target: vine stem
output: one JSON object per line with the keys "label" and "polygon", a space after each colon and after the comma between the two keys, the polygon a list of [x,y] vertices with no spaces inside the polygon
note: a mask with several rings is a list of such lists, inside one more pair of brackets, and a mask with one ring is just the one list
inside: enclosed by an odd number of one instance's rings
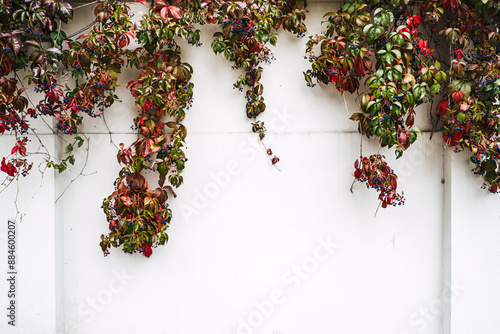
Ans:
{"label": "vine stem", "polygon": [[110,139],[110,143],[112,143],[115,147],[118,151],[119,149],[119,148],[114,141],[112,135],[111,131],[108,125],[105,117],[105,113],[103,111],[102,116],[102,118],[107,129],[109,134]]}
{"label": "vine stem", "polygon": [[91,23],[75,32],[67,36],[68,39],[73,37],[91,28],[94,24],[98,22],[98,20],[96,17]]}
{"label": "vine stem", "polygon": [[53,47],[56,47],[56,42],[59,37],[61,28],[61,19],[59,19],[58,22],[59,22],[58,27],[57,35],[55,39],[53,39]]}
{"label": "vine stem", "polygon": [[[7,189],[14,180],[16,178],[11,178],[11,179],[8,177],[6,177],[2,183],[1,185],[5,187],[0,191],[0,193],[1,193]],[[5,182],[8,181],[8,183]]]}
{"label": "vine stem", "polygon": [[54,203],[57,203],[59,200],[65,193],[72,184],[81,176],[87,176],[92,175],[97,173],[98,172],[94,172],[89,174],[84,174],[83,172],[87,166],[89,155],[90,142],[90,138],[81,133],[82,137],[83,135],[87,141],[86,155],[84,164],[82,168],[75,178],[73,178],[70,182],[64,189],[60,195],[57,198]]}
{"label": "vine stem", "polygon": [[346,110],[347,114],[349,117],[351,116],[349,112],[349,109],[347,104],[346,99],[344,94],[342,94]]}
{"label": "vine stem", "polygon": [[19,172],[16,176],[16,193],[14,201],[15,208],[16,210],[16,214],[15,219],[16,221],[19,215],[20,219],[21,221],[23,216],[20,212],[18,205],[19,188]]}
{"label": "vine stem", "polygon": [[[261,142],[264,148],[265,148],[266,153],[267,155],[267,151],[268,149],[263,141],[261,139]],[[280,168],[275,165],[277,164],[273,164],[273,165],[277,170],[281,172],[281,170],[279,169]],[[272,162],[272,159],[271,160]]]}
{"label": "vine stem", "polygon": [[379,204],[374,215],[374,218],[376,218],[376,216],[382,203],[383,202],[379,201]]}
{"label": "vine stem", "polygon": [[[56,134],[56,132],[47,122],[42,116],[41,119],[44,123],[52,132],[52,134]],[[15,75],[15,76],[20,84],[21,84],[21,87],[26,88],[24,85],[23,80],[21,79],[16,70]],[[28,93],[26,96],[29,102],[34,109],[36,109],[36,106],[31,99]],[[35,134],[39,140],[40,140],[38,136],[32,128],[30,126],[30,128]],[[45,149],[45,146],[44,147]],[[47,151],[48,153],[48,150]]]}
{"label": "vine stem", "polygon": [[96,3],[99,1],[91,1],[93,2],[83,4],[73,8],[73,10],[75,10],[91,5]]}
{"label": "vine stem", "polygon": [[[46,165],[41,171],[40,167],[42,163],[41,162],[38,166],[40,173],[41,177],[40,184],[29,200],[25,208],[24,213],[23,212],[19,210],[18,202],[19,190],[20,192],[19,185],[19,176],[20,174],[18,173],[15,178],[10,179],[9,183],[5,188],[0,191],[0,193],[4,191],[15,179],[16,182],[16,195],[14,200],[14,204],[16,209],[16,213],[15,220],[17,220],[19,216],[19,222],[22,222],[23,216],[25,216],[27,211],[33,200],[41,188],[42,188],[45,175],[45,169],[46,171],[47,167]],[[46,150],[46,148],[41,141],[39,143],[41,147],[42,145]],[[44,155],[46,154],[44,153],[40,153]],[[3,182],[2,185],[4,184]]]}
{"label": "vine stem", "polygon": [[[360,133],[360,159],[362,156],[362,149],[363,135],[364,134]],[[355,177],[352,183],[350,188],[350,192],[353,193],[353,187],[357,180]]]}
{"label": "vine stem", "polygon": [[360,139],[360,156],[361,158],[363,154],[362,153],[363,138],[363,134],[361,132]]}

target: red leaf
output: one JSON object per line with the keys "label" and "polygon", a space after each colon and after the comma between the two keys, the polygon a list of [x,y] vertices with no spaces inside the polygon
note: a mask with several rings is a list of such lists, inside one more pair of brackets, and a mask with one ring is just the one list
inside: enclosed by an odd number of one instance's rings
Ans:
{"label": "red leaf", "polygon": [[373,61],[369,58],[365,56],[363,59],[365,68],[367,69],[365,70],[371,71],[373,63]]}
{"label": "red leaf", "polygon": [[149,258],[150,257],[152,253],[152,249],[150,245],[148,244],[146,244],[144,248],[144,253],[143,253],[145,257]]}
{"label": "red leaf", "polygon": [[394,189],[398,188],[397,187],[397,179],[398,178],[395,177],[391,178],[391,187]]}
{"label": "red leaf", "polygon": [[25,146],[19,146],[18,148],[18,152],[23,156],[27,155],[26,154],[27,149],[26,148]]}
{"label": "red leaf", "polygon": [[123,204],[127,206],[133,205],[132,204],[132,202],[129,196],[123,196],[119,198],[121,199]]}
{"label": "red leaf", "polygon": [[0,170],[3,172],[7,172],[7,166],[5,162],[5,158],[2,158],[2,160]]}
{"label": "red leaf", "polygon": [[456,130],[453,134],[453,138],[456,140],[460,140],[462,138],[463,134],[463,132],[458,130]]}
{"label": "red leaf", "polygon": [[182,16],[182,14],[180,8],[175,6],[169,6],[168,8],[171,15],[173,17],[177,19],[181,18]]}
{"label": "red leaf", "polygon": [[118,193],[119,195],[126,194],[127,192],[127,188],[124,183],[125,182],[121,182],[119,186],[118,187]]}
{"label": "red leaf", "polygon": [[407,137],[406,133],[402,132],[401,132],[399,136],[399,139],[401,143],[405,143],[407,139]]}
{"label": "red leaf", "polygon": [[11,151],[11,154],[15,154],[17,152],[18,146],[17,145],[13,147]]}
{"label": "red leaf", "polygon": [[132,86],[134,87],[138,86],[137,82],[134,80],[132,80],[128,82],[127,87],[128,88]]}
{"label": "red leaf", "polygon": [[439,110],[439,114],[442,116],[444,116],[445,115],[448,108],[449,104],[447,99],[444,99],[440,101],[438,106]]}
{"label": "red leaf", "polygon": [[443,139],[448,145],[454,147],[452,146],[456,146],[456,142],[454,138],[452,137],[454,136],[450,136],[444,133],[443,134]]}
{"label": "red leaf", "polygon": [[48,94],[47,94],[49,102],[55,103],[56,102],[59,100],[59,96],[57,92],[53,89],[51,90],[50,90]]}
{"label": "red leaf", "polygon": [[152,193],[154,197],[159,197],[162,193],[162,189],[160,188],[156,188]]}
{"label": "red leaf", "polygon": [[330,82],[335,83],[337,83],[339,79],[339,78],[338,74],[331,74],[329,77]]}
{"label": "red leaf", "polygon": [[272,155],[273,154],[271,149],[268,149],[267,152],[268,155]]}
{"label": "red leaf", "polygon": [[16,168],[13,164],[9,162],[7,165],[5,162],[5,158],[3,158],[2,161],[0,168],[0,170],[8,174],[8,175],[13,177],[17,173],[17,169]]}
{"label": "red leaf", "polygon": [[126,179],[128,183],[132,188],[141,189],[143,188],[146,182],[145,178],[140,174],[136,172],[132,174],[129,174],[126,178]]}
{"label": "red leaf", "polygon": [[160,15],[162,19],[166,19],[167,18],[168,8],[169,7],[163,7],[162,9],[161,7],[160,14]]}
{"label": "red leaf", "polygon": [[455,90],[452,94],[452,96],[453,100],[457,103],[461,102],[463,100],[464,92],[462,91]]}
{"label": "red leaf", "polygon": [[354,173],[354,177],[357,179],[359,179],[362,174],[360,170],[358,169],[356,169]]}
{"label": "red leaf", "polygon": [[147,6],[146,1],[147,0],[135,0],[136,3],[140,3],[144,5],[145,6]]}
{"label": "red leaf", "polygon": [[410,128],[414,125],[414,114],[412,113],[410,113],[407,118],[406,121],[406,125],[409,129]]}

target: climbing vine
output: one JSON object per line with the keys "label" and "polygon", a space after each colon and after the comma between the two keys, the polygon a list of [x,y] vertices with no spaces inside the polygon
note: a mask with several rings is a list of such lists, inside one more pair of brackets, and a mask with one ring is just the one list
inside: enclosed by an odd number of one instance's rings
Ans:
{"label": "climbing vine", "polygon": [[[167,203],[168,194],[175,195],[173,188],[179,187],[183,180],[181,173],[187,160],[182,149],[187,130],[181,123],[192,100],[191,66],[180,62],[180,49],[175,41],[176,37],[184,38],[191,44],[199,46],[200,33],[193,24],[218,23],[223,32],[215,32],[212,47],[215,53],[221,53],[229,60],[235,63],[234,68],[243,68],[244,72],[238,79],[235,88],[247,87],[246,117],[254,119],[265,110],[262,85],[260,79],[263,68],[259,66],[260,62],[269,62],[272,57],[266,43],[276,44],[277,34],[273,31],[282,25],[287,30],[302,35],[306,32],[302,22],[305,18],[305,11],[294,8],[296,2],[272,1],[221,2],[216,9],[213,2],[204,3],[180,1],[173,4],[157,0],[143,19],[135,26],[136,38],[143,46],[130,54],[129,64],[143,70],[138,80],[128,83],[141,114],[134,120],[141,136],[129,147],[122,147],[118,155],[119,162],[124,165],[115,183],[116,191],[104,201],[103,208],[108,218],[110,234],[101,236],[101,247],[107,255],[110,246],[117,247],[122,245],[125,252],[140,252],[149,258],[154,247],[165,243],[169,239],[165,231],[171,219],[171,213]],[[142,174],[143,170],[159,174],[158,188],[152,191]],[[252,128],[262,140],[265,135],[264,122],[253,122]],[[268,148],[267,152],[273,165],[280,161]],[[162,116],[169,116],[175,120],[164,123],[161,120]]]}
{"label": "climbing vine", "polygon": [[[94,21],[70,36],[60,27],[72,19],[74,10],[69,3],[59,0],[0,0],[0,134],[9,133],[15,136],[15,145],[2,155],[0,170],[6,177],[3,186],[28,173],[32,166],[27,149],[28,134],[38,135],[30,124],[30,119],[54,117],[55,131],[71,136],[63,158],[52,157],[46,149],[46,165],[62,172],[75,162],[74,151],[83,146],[87,136],[78,133],[85,116],[103,117],[106,109],[119,100],[116,90],[122,69],[127,66],[137,71],[137,78],[126,85],[135,100],[137,114],[131,122],[138,138],[130,144],[119,144],[117,159],[121,169],[115,182],[115,190],[103,201],[102,208],[107,218],[109,232],[101,235],[100,246],[106,255],[112,247],[122,247],[126,253],[138,252],[149,258],[155,247],[168,241],[166,230],[173,218],[168,199],[176,196],[175,189],[182,185],[187,158],[184,152],[187,130],[183,123],[187,111],[193,102],[192,66],[182,60],[182,51],[176,40],[183,39],[194,46],[200,46],[200,25],[211,24],[216,27],[211,47],[215,54],[220,54],[241,71],[233,87],[246,93],[246,117],[252,120],[251,127],[262,141],[266,130],[264,122],[257,119],[266,109],[264,88],[261,81],[265,64],[275,59],[269,47],[277,44],[279,27],[300,37],[305,35],[306,2],[302,0],[249,0],[239,1],[187,0],[136,0],[135,4],[116,0],[97,0],[93,6]],[[421,132],[415,125],[416,113],[423,110],[422,105],[428,104],[433,131],[441,131],[445,144],[470,153],[475,173],[484,176],[484,186],[494,193],[500,190],[500,132],[498,101],[500,90],[500,26],[500,7],[494,0],[346,0],[338,11],[326,14],[326,29],[320,34],[310,36],[306,44],[306,57],[312,67],[304,73],[307,84],[333,84],[340,93],[357,94],[360,109],[351,116],[363,136],[376,138],[382,147],[394,148],[397,159],[415,142]],[[365,157],[362,152],[354,164],[354,178],[377,191],[382,207],[404,204],[403,195],[398,193],[397,176],[379,152]],[[141,6],[147,13],[132,24],[132,6]],[[265,150],[273,166],[279,161],[270,148]],[[28,97],[28,88],[37,93]]]}
{"label": "climbing vine", "polygon": [[[183,183],[182,173],[187,159],[182,149],[187,133],[185,126],[181,123],[185,116],[185,111],[191,104],[193,93],[193,85],[190,81],[193,70],[189,64],[181,62],[180,48],[175,43],[174,36],[184,37],[190,42],[196,44],[200,35],[187,20],[182,19],[181,8],[158,2],[135,28],[137,39],[144,45],[130,53],[129,63],[141,71],[139,78],[128,83],[132,96],[135,98],[139,114],[133,121],[141,136],[128,147],[122,145],[117,159],[123,166],[115,183],[116,189],[102,204],[108,220],[110,233],[101,237],[101,247],[106,255],[110,246],[117,247],[123,245],[123,250],[128,253],[140,252],[147,257],[151,256],[153,247],[167,243],[168,236],[165,231],[171,220],[171,211],[167,202],[168,196],[175,195],[174,189]],[[143,173],[156,172],[158,185],[154,190],[150,187]],[[171,120],[164,120],[165,116]]]}
{"label": "climbing vine", "polygon": [[[367,137],[377,137],[381,146],[394,147],[397,159],[416,141],[420,130],[414,126],[416,108],[420,105],[436,101],[437,113],[431,107],[431,120],[435,130],[438,125],[442,127],[444,140],[450,146],[470,150],[472,163],[476,164],[475,173],[483,175],[486,187],[492,192],[497,192],[500,180],[500,170],[498,166],[500,149],[498,95],[500,91],[500,60],[498,55],[500,10],[497,3],[491,0],[427,0],[421,1],[399,0],[384,1],[376,0],[366,1],[350,0],[344,2],[339,11],[327,13],[327,28],[322,34],[311,36],[307,44],[306,56],[311,64],[311,69],[304,73],[308,85],[313,86],[313,79],[325,84],[333,83],[338,91],[358,94],[359,100],[359,112],[352,114],[351,119],[358,122],[359,133]],[[392,184],[394,176],[381,173],[383,184]],[[368,161],[380,161],[381,155],[372,155]],[[356,166],[355,178],[364,177]],[[387,199],[381,198],[384,207],[388,203]]]}
{"label": "climbing vine", "polygon": [[[214,33],[212,47],[216,54],[220,53],[227,59],[234,63],[233,68],[237,69],[242,68],[243,72],[238,78],[233,87],[241,91],[246,87],[246,113],[248,118],[255,120],[266,108],[263,95],[264,88],[260,81],[263,69],[261,63],[270,63],[274,56],[268,47],[268,43],[275,46],[277,41],[277,29],[281,26],[287,31],[294,33],[299,37],[305,35],[306,27],[303,22],[306,16],[305,1],[291,1],[275,0],[271,1],[255,0],[247,0],[243,2],[223,2],[219,9],[217,21],[222,31]],[[266,129],[263,122],[253,121],[252,126],[252,131],[259,134],[260,140],[264,138]]]}

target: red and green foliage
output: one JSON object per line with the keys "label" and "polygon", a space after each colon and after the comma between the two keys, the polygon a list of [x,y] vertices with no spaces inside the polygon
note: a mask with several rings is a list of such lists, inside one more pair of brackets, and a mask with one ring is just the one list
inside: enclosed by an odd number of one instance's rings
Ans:
{"label": "red and green foliage", "polygon": [[[129,3],[117,0],[98,0],[92,8],[96,19],[87,32],[68,36],[60,26],[73,18],[73,8],[69,3],[59,0],[0,0],[0,134],[15,134],[16,144],[1,158],[0,171],[11,181],[30,170],[27,134],[36,133],[28,121],[32,118],[52,116],[55,120],[55,130],[71,135],[76,134],[84,116],[98,117],[118,99],[115,93],[122,68],[126,65],[138,70],[138,78],[127,84],[135,100],[138,114],[133,121],[139,137],[128,146],[121,144],[117,157],[122,168],[115,182],[115,191],[105,199],[102,206],[109,224],[109,233],[101,236],[101,246],[106,255],[111,247],[122,247],[126,253],[140,252],[149,258],[154,247],[168,242],[166,230],[172,219],[168,199],[183,182],[182,174],[187,160],[183,150],[187,131],[182,123],[193,100],[192,67],[183,60],[175,38],[181,38],[194,45],[200,46],[200,32],[196,25],[213,24],[218,26],[211,47],[242,71],[233,87],[246,92],[246,116],[253,120],[252,131],[265,138],[265,123],[256,119],[266,108],[261,80],[263,64],[273,59],[269,45],[276,45],[279,27],[300,37],[306,33],[304,0],[254,0],[232,1],[194,0],[153,0],[147,13],[133,25]],[[304,74],[308,85],[313,86],[313,80],[334,85],[341,94],[347,92],[359,96],[359,111],[350,118],[357,121],[361,135],[378,138],[380,146],[394,147],[398,159],[415,141],[420,131],[415,125],[417,106],[432,102],[431,124],[442,128],[444,141],[450,146],[470,150],[476,173],[482,175],[490,192],[498,192],[500,184],[500,114],[499,110],[500,78],[500,8],[495,0],[346,0],[337,12],[327,13],[327,28],[322,34],[311,36],[307,44],[307,55],[312,67]],[[375,154],[355,161],[355,179],[378,191],[382,207],[404,204],[404,197],[397,193],[397,177],[381,155]],[[73,150],[83,145],[83,138],[75,135],[66,148],[67,157],[56,163],[47,152],[47,165],[61,172],[74,162]],[[42,96],[34,104],[27,96],[24,81]],[[269,148],[266,153],[275,165],[279,160]],[[70,75],[76,80],[72,87],[61,79]],[[26,70],[25,81],[18,76],[18,70]],[[130,43],[134,41],[141,45],[132,51]],[[145,0],[135,1],[148,7]]]}
{"label": "red and green foliage", "polygon": [[354,164],[355,169],[354,176],[357,181],[366,182],[367,188],[372,188],[379,192],[379,199],[383,208],[385,208],[389,205],[395,206],[404,204],[404,199],[403,194],[397,194],[397,176],[391,168],[386,164],[384,155],[375,154],[368,157],[360,157]]}
{"label": "red and green foliage", "polygon": [[469,149],[472,154],[471,161],[476,164],[475,173],[483,175],[487,188],[496,193],[500,184],[500,149],[498,95],[500,91],[499,25],[500,21],[500,9],[494,0],[428,0],[420,1],[398,0],[385,1],[375,0],[366,1],[350,0],[344,2],[340,10],[326,14],[328,21],[327,29],[320,35],[312,36],[307,44],[307,57],[311,63],[311,69],[304,73],[308,85],[313,86],[313,79],[326,84],[333,83],[341,93],[347,92],[358,94],[360,112],[352,114],[351,119],[358,122],[360,133],[368,137],[377,136],[381,146],[394,147],[398,158],[416,141],[419,129],[414,127],[416,107],[427,102],[436,102],[436,113],[431,116],[432,122],[442,124],[444,141],[450,145]]}
{"label": "red and green foliage", "polygon": [[[152,253],[152,249],[158,245],[164,245],[168,240],[166,230],[171,220],[172,214],[167,202],[169,195],[176,196],[173,189],[179,187],[183,181],[182,172],[185,167],[186,158],[183,149],[187,131],[182,122],[185,117],[185,111],[192,104],[193,85],[190,81],[193,71],[190,65],[181,61],[180,47],[175,46],[174,36],[180,36],[195,44],[199,40],[199,34],[182,17],[180,8],[159,2],[135,28],[138,40],[144,45],[130,53],[130,65],[138,68],[141,72],[137,80],[129,81],[128,86],[137,104],[138,116],[133,120],[140,136],[127,148],[123,143],[117,157],[119,162],[123,166],[115,183],[116,190],[102,203],[109,223],[109,234],[101,236],[101,247],[105,254],[109,253],[109,246],[118,247],[123,245],[123,250],[128,253],[139,252],[148,258]],[[144,174],[153,173],[157,176],[157,188],[150,187]]]}
{"label": "red and green foliage", "polygon": [[[135,124],[139,131],[140,137],[127,148],[122,144],[117,157],[119,162],[123,167],[115,183],[116,189],[102,204],[108,220],[110,232],[107,236],[101,236],[101,247],[106,254],[110,245],[116,247],[123,245],[123,250],[130,253],[138,251],[149,257],[155,246],[164,244],[169,239],[165,231],[171,219],[171,213],[167,201],[169,194],[175,196],[173,187],[179,187],[183,181],[181,174],[185,166],[186,158],[182,150],[187,132],[185,127],[181,123],[185,116],[185,110],[191,103],[193,85],[190,81],[192,70],[188,64],[181,62],[180,53],[176,50],[163,50],[152,53],[146,52],[139,57],[142,72],[137,81],[130,81],[129,86],[132,94],[136,100],[139,114],[135,119]],[[154,172],[158,178],[158,186],[152,190],[142,173]],[[165,117],[171,119],[166,122]]]}
{"label": "red and green foliage", "polygon": [[[306,1],[295,0],[291,1],[277,0],[266,1],[260,0],[246,0],[241,2],[222,1],[218,10],[217,21],[222,31],[216,32],[213,36],[214,40],[212,44],[213,51],[217,54],[222,54],[225,58],[234,63],[233,68],[237,69],[242,68],[243,72],[238,78],[233,87],[241,91],[246,87],[246,113],[248,118],[255,120],[266,108],[263,95],[264,88],[260,81],[263,69],[261,63],[269,63],[274,57],[267,44],[275,46],[277,41],[277,29],[281,26],[285,30],[293,33],[300,37],[306,34],[306,27],[304,23]],[[258,133],[261,140],[265,137],[265,128],[263,122],[253,122],[252,127],[253,132]]]}

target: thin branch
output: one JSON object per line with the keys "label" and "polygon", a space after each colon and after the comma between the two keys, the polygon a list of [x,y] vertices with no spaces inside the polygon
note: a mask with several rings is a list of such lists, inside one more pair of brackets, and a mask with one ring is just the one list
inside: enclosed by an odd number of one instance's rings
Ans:
{"label": "thin branch", "polygon": [[99,1],[92,1],[92,2],[81,5],[78,6],[73,8],[74,11],[81,8],[97,3]]}
{"label": "thin branch", "polygon": [[[0,189],[0,194],[7,189],[14,180],[16,178],[12,178],[6,177],[2,183],[1,185],[4,187],[1,191]],[[8,183],[7,184],[4,182],[8,181]]]}
{"label": "thin branch", "polygon": [[374,218],[376,218],[376,216],[382,203],[383,202],[379,201],[379,204],[374,215]]}
{"label": "thin branch", "polygon": [[[56,132],[46,121],[42,116],[41,119],[47,126],[52,132],[52,134],[56,134]],[[15,75],[19,82],[23,88],[26,88],[23,83],[23,81],[19,76],[17,72],[15,72]],[[30,94],[26,94],[26,96],[29,102],[33,108],[36,108],[36,106],[31,99],[29,95]]]}
{"label": "thin branch", "polygon": [[58,39],[60,34],[61,26],[61,19],[59,19],[58,29],[56,38],[52,40],[53,46],[56,47],[56,42]]}
{"label": "thin branch", "polygon": [[15,220],[17,221],[18,216],[20,216],[21,221],[22,219],[22,215],[19,209],[18,204],[19,187],[19,172],[16,176],[16,193],[14,201],[15,209],[16,209],[16,213]]}
{"label": "thin branch", "polygon": [[80,34],[89,29],[97,23],[98,21],[97,16],[91,23],[75,32],[67,36],[68,40],[69,39],[75,36]]}
{"label": "thin branch", "polygon": [[102,118],[107,129],[109,134],[110,139],[110,143],[112,143],[115,147],[115,148],[119,150],[119,148],[114,141],[112,136],[112,132],[111,132],[106,120],[104,111],[102,114]]}
{"label": "thin branch", "polygon": [[[261,139],[261,142],[266,151],[266,155],[268,150],[268,149],[263,141]],[[277,170],[281,172],[281,171],[276,164],[273,164],[274,168],[275,166]],[[270,159],[272,163],[272,158],[270,158]]]}
{"label": "thin branch", "polygon": [[362,151],[363,138],[363,134],[361,132],[360,139],[360,157],[361,157],[363,156]]}
{"label": "thin branch", "polygon": [[84,164],[78,175],[70,181],[70,182],[65,188],[55,201],[55,203],[57,203],[59,199],[63,196],[69,187],[81,176],[85,176],[94,174],[98,172],[96,172],[89,174],[84,174],[83,172],[87,165],[89,156],[90,140],[90,138],[86,136],[82,133],[81,135],[85,137],[87,141],[86,156]]}
{"label": "thin branch", "polygon": [[45,174],[44,173],[47,168],[46,164],[45,166],[42,171],[41,169],[40,171],[40,163],[39,168],[39,169],[41,176],[40,184],[38,188],[32,196],[28,202],[28,203],[26,206],[24,213],[21,213],[20,220],[20,222],[22,222],[22,218],[26,213],[34,198],[39,191],[42,187],[44,179]]}
{"label": "thin branch", "polygon": [[352,115],[350,115],[348,106],[346,102],[346,99],[344,94],[342,94],[346,110],[348,116],[350,117]]}

